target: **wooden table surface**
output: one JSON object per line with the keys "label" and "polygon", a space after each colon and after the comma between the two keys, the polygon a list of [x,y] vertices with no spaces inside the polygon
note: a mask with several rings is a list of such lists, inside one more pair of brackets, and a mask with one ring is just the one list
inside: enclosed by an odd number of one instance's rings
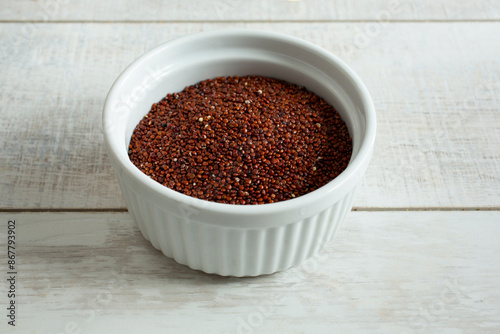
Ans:
{"label": "wooden table surface", "polygon": [[[338,1],[318,0],[118,1],[22,0],[3,2],[0,9],[0,134],[0,271],[0,333],[460,333],[500,333],[500,53],[500,1],[451,0],[378,0]],[[342,58],[360,75],[371,93],[377,110],[378,128],[374,157],[343,229],[321,253],[300,266],[272,275],[254,278],[225,278],[196,272],[167,258],[145,241],[128,214],[104,148],[101,127],[102,102],[115,78],[131,61],[158,44],[189,33],[238,27],[282,32],[314,42]],[[9,221],[15,221],[15,297],[9,297],[11,286],[8,252]],[[15,327],[8,324],[10,301],[15,301]]]}

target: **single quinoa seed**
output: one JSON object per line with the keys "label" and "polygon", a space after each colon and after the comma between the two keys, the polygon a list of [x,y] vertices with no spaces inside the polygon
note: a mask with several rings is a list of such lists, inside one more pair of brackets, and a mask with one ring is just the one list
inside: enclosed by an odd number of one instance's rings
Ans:
{"label": "single quinoa seed", "polygon": [[347,166],[352,154],[352,144],[346,125],[332,106],[318,96],[302,87],[280,80],[258,76],[232,76],[205,80],[186,88],[181,92],[170,94],[157,103],[153,104],[150,111],[137,126],[133,133],[129,147],[129,156],[134,165],[151,178],[167,187],[190,196],[210,201],[232,204],[266,204],[296,198],[319,188],[338,176]]}

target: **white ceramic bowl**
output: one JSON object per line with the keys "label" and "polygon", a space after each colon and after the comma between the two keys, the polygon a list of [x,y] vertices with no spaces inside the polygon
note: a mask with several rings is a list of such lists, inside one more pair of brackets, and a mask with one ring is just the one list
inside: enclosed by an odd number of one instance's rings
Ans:
{"label": "white ceramic bowl", "polygon": [[[127,207],[145,238],[169,257],[192,268],[221,275],[242,276],[253,276],[272,273],[299,264],[316,253],[335,235],[351,208],[355,191],[361,181],[372,154],[376,128],[375,110],[369,93],[357,75],[339,59],[316,45],[287,35],[258,31],[239,30],[201,33],[172,40],[150,51],[132,63],[118,78],[112,87],[105,103],[103,118],[104,136],[110,159],[116,173]],[[180,91],[187,86],[208,78],[233,75],[243,76],[248,74],[261,75],[281,79],[304,86],[322,97],[335,107],[347,125],[353,142],[353,154],[347,169],[326,185],[306,195],[282,202],[260,205],[234,205],[210,202],[190,197],[170,189],[154,181],[137,169],[130,161],[127,152],[133,130],[154,103],[162,99],[167,93]]]}

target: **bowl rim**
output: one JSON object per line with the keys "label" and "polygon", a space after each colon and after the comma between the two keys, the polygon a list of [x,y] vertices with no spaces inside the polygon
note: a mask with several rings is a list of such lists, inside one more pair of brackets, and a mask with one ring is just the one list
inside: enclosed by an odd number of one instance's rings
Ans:
{"label": "bowl rim", "polygon": [[[120,164],[120,172],[125,172],[134,179],[161,196],[171,199],[179,203],[183,203],[194,209],[242,216],[274,214],[287,211],[296,210],[298,206],[303,207],[310,205],[342,188],[344,184],[349,183],[354,179],[360,178],[371,157],[375,140],[376,130],[376,119],[375,108],[371,97],[365,85],[354,71],[338,57],[313,43],[284,33],[247,29],[232,29],[196,33],[173,39],[163,43],[148,51],[136,59],[125,68],[111,86],[106,98],[102,115],[104,140],[110,155]],[[175,47],[184,43],[196,43],[197,40],[216,37],[229,38],[247,37],[265,39],[272,39],[305,49],[327,60],[343,72],[345,77],[351,81],[361,99],[365,121],[365,131],[359,150],[356,155],[349,163],[346,169],[335,178],[323,186],[307,194],[284,201],[255,205],[230,204],[207,201],[183,194],[167,187],[153,180],[139,170],[130,160],[127,156],[123,157],[116,143],[112,140],[113,134],[110,128],[105,126],[111,119],[120,88],[134,70],[151,57],[167,48]]]}

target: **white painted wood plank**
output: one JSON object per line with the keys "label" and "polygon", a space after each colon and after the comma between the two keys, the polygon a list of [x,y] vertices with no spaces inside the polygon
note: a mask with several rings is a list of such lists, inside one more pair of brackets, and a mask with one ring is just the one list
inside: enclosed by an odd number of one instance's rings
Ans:
{"label": "white painted wood plank", "polygon": [[0,21],[33,21],[37,22],[58,21],[222,21],[283,21],[350,20],[477,20],[500,20],[500,5],[499,1],[437,0],[381,0],[377,1],[367,0],[348,1],[314,0],[257,0],[253,1],[233,0],[217,0],[213,1],[197,0],[176,1],[172,0],[150,0],[146,1],[128,0],[109,0],[90,3],[87,1],[51,0],[34,1],[30,0],[15,0],[3,5],[0,9]]}
{"label": "white painted wood plank", "polygon": [[[333,241],[316,257],[299,266],[277,274],[256,278],[223,278],[194,271],[167,258],[145,241],[127,213],[0,213],[0,248],[6,249],[7,220],[15,218],[17,242],[17,325],[15,331],[9,331],[4,316],[0,324],[1,332],[42,333],[137,333],[145,330],[149,333],[358,333],[498,333],[500,329],[500,269],[497,258],[500,251],[500,215],[498,211],[486,212],[351,212],[343,228]],[[0,285],[3,291],[7,291],[7,281],[2,278]],[[3,293],[0,298],[2,306],[9,300]],[[6,258],[5,254],[1,271],[6,272]]]}
{"label": "white painted wood plank", "polygon": [[154,46],[171,38],[194,32],[238,27],[284,32],[316,43],[347,61],[365,82],[372,94],[378,113],[378,133],[374,158],[355,202],[356,207],[497,207],[500,203],[500,64],[498,58],[500,51],[500,23],[461,23],[443,24],[395,23],[384,25],[369,23],[223,23],[207,24],[50,24],[44,25],[0,24],[0,43],[2,75],[0,79],[1,133],[4,143],[0,148],[0,208],[111,208],[124,207],[117,183],[107,160],[100,132],[102,107],[106,95],[114,79],[133,59]]}

